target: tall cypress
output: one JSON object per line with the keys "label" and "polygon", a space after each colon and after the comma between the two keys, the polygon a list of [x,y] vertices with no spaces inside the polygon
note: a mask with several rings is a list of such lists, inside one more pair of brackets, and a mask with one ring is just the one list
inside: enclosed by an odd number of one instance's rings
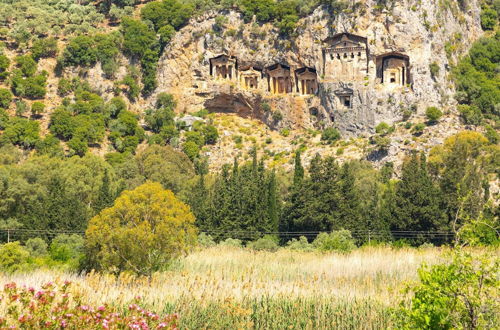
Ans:
{"label": "tall cypress", "polygon": [[301,162],[301,154],[300,150],[297,150],[295,156],[294,176],[294,178],[293,182],[294,186],[298,186],[302,181],[304,177],[304,169]]}
{"label": "tall cypress", "polygon": [[396,185],[396,189],[394,199],[394,212],[392,222],[392,229],[396,230],[415,231],[425,231],[446,230],[446,218],[443,209],[442,197],[441,192],[432,180],[427,168],[426,155],[414,153],[410,158],[404,162],[402,170],[402,178]]}
{"label": "tall cypress", "polygon": [[97,199],[95,205],[94,209],[96,213],[99,213],[100,211],[113,205],[114,200],[116,196],[111,189],[110,179],[108,169],[105,169],[101,186],[100,187]]}

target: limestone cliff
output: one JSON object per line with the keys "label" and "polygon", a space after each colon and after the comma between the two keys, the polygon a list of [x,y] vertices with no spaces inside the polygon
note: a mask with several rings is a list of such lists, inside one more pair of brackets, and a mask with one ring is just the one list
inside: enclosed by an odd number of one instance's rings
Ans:
{"label": "limestone cliff", "polygon": [[[277,29],[268,24],[260,25],[254,22],[245,23],[238,12],[212,12],[193,20],[178,33],[164,52],[158,66],[158,89],[146,102],[153,103],[158,92],[168,92],[177,96],[179,112],[193,112],[205,108],[214,112],[228,112],[259,119],[274,128],[300,128],[336,126],[346,135],[360,135],[371,132],[379,122],[392,123],[401,119],[405,111],[423,112],[427,106],[436,105],[452,111],[454,90],[448,76],[451,61],[464,52],[481,34],[479,19],[480,8],[478,0],[467,1],[466,8],[460,8],[456,1],[414,0],[393,1],[390,9],[379,10],[374,0],[365,0],[342,14],[332,15],[323,7],[318,8],[309,16],[301,20],[295,37],[281,38]],[[227,54],[225,66],[220,67],[213,60]],[[440,71],[432,77],[429,66],[434,62]],[[219,15],[226,18],[223,26],[215,20]]]}

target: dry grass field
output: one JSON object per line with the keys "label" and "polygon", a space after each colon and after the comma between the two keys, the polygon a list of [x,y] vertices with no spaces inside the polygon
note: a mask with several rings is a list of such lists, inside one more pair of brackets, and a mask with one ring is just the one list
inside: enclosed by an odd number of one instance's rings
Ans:
{"label": "dry grass field", "polygon": [[169,271],[155,274],[151,277],[138,277],[124,273],[119,276],[95,274],[80,275],[47,270],[8,276],[0,274],[0,285],[13,281],[21,285],[38,287],[49,281],[61,282],[67,280],[73,281],[72,290],[78,291],[92,304],[109,304],[127,307],[138,295],[146,307],[158,312],[167,313],[175,312],[179,314],[181,328],[306,328],[310,329],[325,328],[379,329],[393,326],[391,312],[404,297],[401,291],[408,282],[416,279],[418,267],[423,263],[433,264],[447,259],[447,251],[438,248],[418,249],[362,248],[347,254],[326,254],[291,251],[283,248],[277,252],[256,252],[245,249],[225,247],[215,247],[198,251],[172,265]]}

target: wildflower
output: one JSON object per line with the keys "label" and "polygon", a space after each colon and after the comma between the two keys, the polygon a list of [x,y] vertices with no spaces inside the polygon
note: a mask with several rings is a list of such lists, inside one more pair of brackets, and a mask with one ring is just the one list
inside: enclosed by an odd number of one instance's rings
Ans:
{"label": "wildflower", "polygon": [[16,283],[12,282],[10,283],[8,283],[4,285],[4,289],[15,289],[16,287]]}
{"label": "wildflower", "polygon": [[98,309],[98,311],[104,311],[105,310],[105,306],[99,306]]}
{"label": "wildflower", "polygon": [[168,327],[166,326],[168,325],[164,322],[163,322],[159,324],[158,327],[160,329]]}
{"label": "wildflower", "polygon": [[66,320],[62,320],[61,323],[61,327],[64,328],[68,325],[67,324]]}

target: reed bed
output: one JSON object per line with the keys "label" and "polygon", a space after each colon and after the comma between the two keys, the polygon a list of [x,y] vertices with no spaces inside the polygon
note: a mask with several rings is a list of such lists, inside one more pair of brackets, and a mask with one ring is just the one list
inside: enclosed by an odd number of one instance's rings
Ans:
{"label": "reed bed", "polygon": [[322,328],[371,329],[391,327],[391,311],[402,298],[401,290],[407,282],[416,279],[418,267],[424,262],[431,264],[443,261],[446,257],[445,251],[437,248],[418,249],[362,248],[347,254],[325,254],[293,251],[282,249],[277,252],[256,252],[245,249],[222,247],[215,247],[198,251],[174,263],[168,271],[157,273],[150,277],[139,277],[125,273],[118,276],[93,273],[82,275],[46,270],[42,270],[27,274],[0,275],[0,284],[11,282],[37,287],[49,281],[73,281],[73,290],[83,294],[90,303],[126,306],[139,295],[147,308],[164,313],[178,312],[180,316],[180,326],[184,328],[280,328],[315,329]]}

